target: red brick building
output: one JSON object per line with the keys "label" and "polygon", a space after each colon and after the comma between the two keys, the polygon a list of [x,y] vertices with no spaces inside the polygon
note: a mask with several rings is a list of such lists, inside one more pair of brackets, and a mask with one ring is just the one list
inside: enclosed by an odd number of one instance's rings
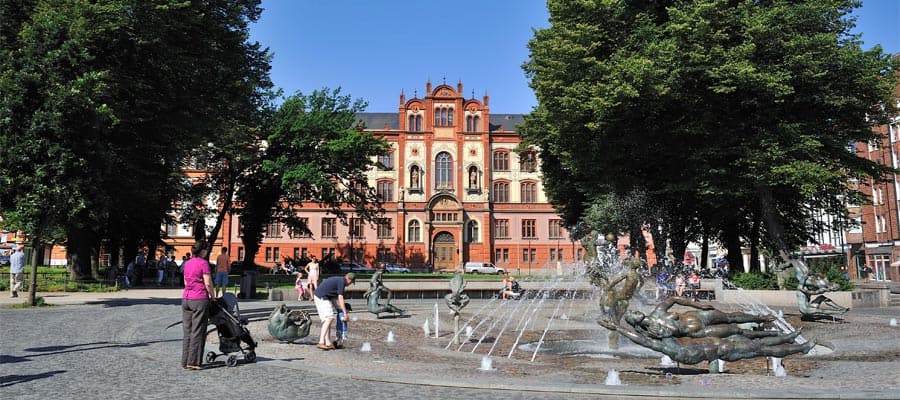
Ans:
{"label": "red brick building", "polygon": [[[339,259],[371,265],[381,262],[394,262],[416,268],[432,267],[451,271],[467,261],[493,262],[511,271],[523,273],[556,266],[557,261],[570,262],[584,257],[581,245],[571,240],[543,191],[539,161],[536,152],[519,153],[515,151],[521,140],[514,130],[524,120],[521,114],[490,114],[490,98],[464,98],[462,82],[453,87],[445,84],[435,86],[427,82],[424,97],[400,95],[397,113],[365,113],[358,115],[368,130],[391,143],[391,152],[378,157],[385,168],[368,172],[369,183],[384,200],[385,217],[375,225],[352,218],[347,226],[313,203],[298,210],[314,234],[309,237],[295,237],[278,223],[267,227],[256,262],[261,265],[272,265],[286,257],[321,256],[332,253]],[[225,223],[224,245],[229,247],[232,260],[244,256],[237,223]]]}

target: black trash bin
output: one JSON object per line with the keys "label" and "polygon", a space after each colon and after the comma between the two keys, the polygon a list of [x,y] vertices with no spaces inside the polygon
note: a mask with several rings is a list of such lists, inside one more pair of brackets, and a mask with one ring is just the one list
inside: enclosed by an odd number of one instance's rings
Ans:
{"label": "black trash bin", "polygon": [[257,281],[258,277],[258,271],[254,270],[245,270],[242,274],[242,278],[240,288],[239,298],[246,299],[252,299],[255,297]]}

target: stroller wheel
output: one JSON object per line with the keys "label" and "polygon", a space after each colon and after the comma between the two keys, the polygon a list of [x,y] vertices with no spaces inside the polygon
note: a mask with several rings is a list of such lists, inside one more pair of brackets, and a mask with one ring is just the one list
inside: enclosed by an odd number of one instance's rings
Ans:
{"label": "stroller wheel", "polygon": [[237,356],[235,355],[231,355],[230,357],[229,355],[226,361],[226,365],[229,367],[235,367],[237,364]]}
{"label": "stroller wheel", "polygon": [[208,363],[212,363],[216,358],[217,357],[215,352],[211,351],[206,353],[206,362]]}
{"label": "stroller wheel", "polygon": [[252,363],[256,361],[256,355],[254,351],[250,351],[246,353],[244,357],[247,362]]}

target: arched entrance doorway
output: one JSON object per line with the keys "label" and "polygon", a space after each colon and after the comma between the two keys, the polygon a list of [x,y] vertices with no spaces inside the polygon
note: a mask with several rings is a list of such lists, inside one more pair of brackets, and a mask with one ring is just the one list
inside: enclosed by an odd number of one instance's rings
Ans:
{"label": "arched entrance doorway", "polygon": [[446,232],[441,232],[435,237],[433,250],[434,252],[434,268],[437,270],[455,270],[457,267],[456,257],[457,253],[456,243],[453,234]]}

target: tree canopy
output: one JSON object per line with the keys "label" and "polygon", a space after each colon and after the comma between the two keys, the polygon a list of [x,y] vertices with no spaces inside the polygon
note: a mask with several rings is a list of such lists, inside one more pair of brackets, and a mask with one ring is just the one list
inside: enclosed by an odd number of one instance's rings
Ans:
{"label": "tree canopy", "polygon": [[101,240],[111,240],[114,248],[123,243],[131,255],[139,241],[154,246],[160,239],[160,224],[171,208],[184,178],[184,162],[189,152],[213,141],[222,132],[259,123],[260,113],[270,98],[269,53],[257,43],[249,42],[248,24],[260,18],[259,0],[228,0],[208,2],[108,0],[100,2],[81,0],[37,0],[20,2],[4,1],[0,9],[0,64],[0,129],[4,133],[0,139],[0,209],[5,225],[51,243],[64,239],[76,275],[89,275],[89,260],[95,257]]}
{"label": "tree canopy", "polygon": [[[813,212],[820,208],[841,216],[845,211],[841,199],[861,195],[848,186],[848,180],[866,177],[881,179],[890,169],[848,151],[848,144],[878,139],[871,126],[885,121],[894,103],[890,100],[897,65],[879,47],[863,51],[858,37],[850,33],[854,21],[848,16],[858,2],[850,0],[798,1],[777,0],[549,1],[551,27],[537,30],[529,43],[531,56],[524,66],[539,103],[522,130],[525,140],[540,147],[545,161],[545,183],[550,197],[570,225],[576,223],[593,203],[612,193],[621,196],[636,191],[646,194],[659,209],[669,235],[682,241],[707,230],[739,250],[740,238],[751,239],[754,223],[762,222],[768,248],[775,250],[792,249],[804,243],[820,225]],[[740,264],[739,252],[728,252],[734,266]],[[651,224],[649,214],[637,223]]]}
{"label": "tree canopy", "polygon": [[303,219],[297,217],[297,209],[305,204],[316,204],[346,223],[348,213],[371,222],[381,215],[380,199],[368,184],[367,173],[376,167],[376,157],[390,150],[387,142],[365,131],[356,114],[364,111],[366,104],[363,100],[340,94],[340,89],[331,90],[326,88],[307,95],[298,93],[286,99],[266,124],[265,149],[259,165],[247,173],[238,191],[243,242],[246,250],[245,261],[251,264],[261,242],[265,224],[279,221],[296,234],[312,233]]}

